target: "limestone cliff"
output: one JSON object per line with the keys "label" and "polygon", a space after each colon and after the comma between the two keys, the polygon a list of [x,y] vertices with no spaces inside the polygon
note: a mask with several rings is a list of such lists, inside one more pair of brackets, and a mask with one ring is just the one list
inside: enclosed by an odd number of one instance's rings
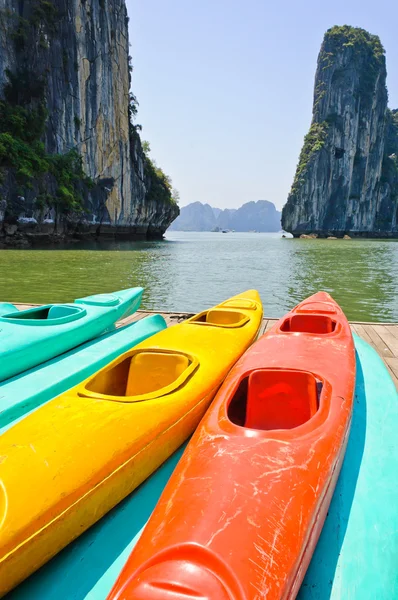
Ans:
{"label": "limestone cliff", "polygon": [[311,232],[321,235],[337,235],[348,234],[361,236],[388,237],[398,236],[397,165],[398,143],[395,133],[395,116],[387,107],[386,71],[384,50],[378,37],[358,28],[344,26],[331,28],[325,35],[318,59],[315,81],[312,124],[304,142],[291,191],[282,213],[282,227],[296,236]]}
{"label": "limestone cliff", "polygon": [[[23,108],[36,108],[44,103],[47,117],[41,139],[45,142],[45,150],[50,155],[64,155],[72,151],[82,157],[82,170],[88,178],[78,189],[83,199],[83,208],[69,220],[80,230],[128,236],[160,237],[178,214],[178,208],[174,202],[156,201],[150,194],[151,181],[146,168],[146,158],[142,150],[138,132],[132,133],[131,113],[129,92],[130,76],[127,9],[124,0],[0,0],[0,97],[10,95],[10,82],[18,88],[16,102],[21,103],[24,90],[30,96],[24,100]],[[3,212],[7,213],[7,207],[26,219],[38,218],[37,197],[48,198],[60,188],[56,168],[39,181],[31,178],[21,191],[21,182],[15,182],[12,169],[3,169]],[[51,221],[57,202],[50,202],[44,210],[41,202],[40,214]],[[85,185],[91,179],[91,186]]]}

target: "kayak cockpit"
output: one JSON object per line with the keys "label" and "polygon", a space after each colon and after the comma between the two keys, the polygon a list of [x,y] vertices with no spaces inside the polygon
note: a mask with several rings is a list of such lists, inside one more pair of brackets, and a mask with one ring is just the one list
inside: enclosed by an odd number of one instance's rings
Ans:
{"label": "kayak cockpit", "polygon": [[71,322],[81,318],[87,314],[86,309],[80,306],[66,305],[46,305],[48,306],[37,307],[30,309],[5,314],[0,317],[1,320],[15,324],[36,325],[58,325]]}
{"label": "kayak cockpit", "polygon": [[216,308],[210,310],[204,311],[193,317],[187,321],[193,324],[218,327],[233,328],[241,327],[250,321],[250,317],[239,311]]}
{"label": "kayak cockpit", "polygon": [[252,371],[241,380],[227,408],[227,415],[229,420],[236,425],[246,428],[267,431],[293,429],[309,421],[317,412],[319,408],[322,383],[310,372],[295,370],[263,369],[257,369]]}
{"label": "kayak cockpit", "polygon": [[340,328],[337,321],[326,315],[319,315],[293,314],[293,315],[285,319],[280,326],[280,331],[284,332],[317,334],[318,335],[323,335],[338,332]]}
{"label": "kayak cockpit", "polygon": [[185,384],[200,364],[195,357],[184,353],[153,349],[132,351],[126,358],[116,362],[108,368],[104,369],[80,388],[78,395],[84,397],[89,397],[120,402],[133,402],[158,398],[166,395],[176,390]]}

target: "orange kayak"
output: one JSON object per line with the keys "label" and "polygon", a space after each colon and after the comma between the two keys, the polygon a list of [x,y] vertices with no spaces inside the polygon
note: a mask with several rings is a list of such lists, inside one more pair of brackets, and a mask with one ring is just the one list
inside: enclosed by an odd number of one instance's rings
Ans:
{"label": "orange kayak", "polygon": [[327,293],[319,292],[298,305],[247,351],[231,371],[199,426],[164,491],[146,528],[109,596],[113,600],[170,600],[197,598],[209,600],[261,600],[292,599],[296,597],[321,531],[343,460],[351,423],[355,377],[355,352],[350,327],[341,309]]}

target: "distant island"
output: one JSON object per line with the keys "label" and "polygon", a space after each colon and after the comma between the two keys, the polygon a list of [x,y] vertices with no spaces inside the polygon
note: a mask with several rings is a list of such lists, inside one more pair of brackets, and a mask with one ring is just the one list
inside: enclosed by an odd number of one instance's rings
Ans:
{"label": "distant island", "polygon": [[228,231],[247,232],[251,231],[266,232],[277,232],[281,230],[281,213],[275,207],[274,203],[264,200],[258,200],[245,203],[239,209],[226,209],[222,210],[200,202],[194,202],[180,209],[180,214],[174,222],[170,226],[169,230],[180,231]]}

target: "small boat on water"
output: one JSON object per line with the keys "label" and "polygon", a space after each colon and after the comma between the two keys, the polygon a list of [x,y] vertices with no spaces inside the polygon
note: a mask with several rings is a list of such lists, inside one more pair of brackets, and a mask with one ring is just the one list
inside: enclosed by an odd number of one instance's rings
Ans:
{"label": "small boat on water", "polygon": [[79,299],[69,304],[51,304],[20,311],[13,305],[6,303],[0,303],[0,382],[46,361],[110,330],[117,321],[133,313],[139,308],[144,288],[138,287],[107,294],[98,294]]}
{"label": "small boat on water", "polygon": [[151,315],[137,322],[118,329],[86,343],[23,373],[0,383],[0,435],[28,413],[79,383],[143,340],[166,328],[166,323],[162,315]]}
{"label": "small boat on water", "polygon": [[34,411],[4,433],[0,438],[1,475],[0,496],[0,595],[5,593],[43,564],[100,518],[141,483],[181,445],[194,430],[229,370],[257,336],[262,320],[262,307],[258,292],[251,290],[234,297],[179,324],[158,333],[121,356],[84,382]]}
{"label": "small boat on water", "polygon": [[173,600],[181,597],[217,600],[278,600],[296,597],[323,525],[343,459],[350,428],[355,380],[355,351],[350,327],[341,309],[328,294],[321,292],[302,302],[282,319],[246,353],[231,371],[195,433],[166,487],[141,537],[110,595],[109,600]]}

